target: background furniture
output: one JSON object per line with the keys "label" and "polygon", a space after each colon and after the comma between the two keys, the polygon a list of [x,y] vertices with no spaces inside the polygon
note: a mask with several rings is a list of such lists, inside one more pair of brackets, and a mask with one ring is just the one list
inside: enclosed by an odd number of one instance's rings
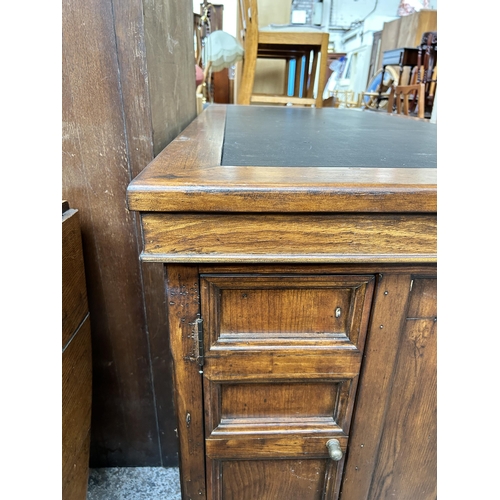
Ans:
{"label": "background furniture", "polygon": [[380,44],[374,45],[374,50],[378,50],[378,64],[374,66],[373,73],[382,68],[382,54],[386,51],[403,47],[412,47],[416,48],[421,42],[422,36],[425,32],[433,31],[437,31],[437,10],[428,10],[424,9],[411,15],[401,17],[393,21],[384,24],[380,41]]}
{"label": "background furniture", "polygon": [[128,208],[140,213],[144,239],[143,266],[164,264],[168,328],[174,364],[183,498],[239,500],[379,499],[432,500],[436,494],[436,126],[425,121],[396,119],[380,113],[356,113],[349,110],[211,105],[128,186]]}
{"label": "background furniture", "polygon": [[89,465],[90,428],[91,422],[92,371],[91,337],[80,226],[78,210],[70,209],[68,202],[63,202],[62,207],[62,496],[63,500],[82,500],[86,499]]}
{"label": "background furniture", "polygon": [[[388,101],[387,112],[402,113],[407,116],[418,109],[418,118],[430,117],[434,100],[437,80],[437,32],[427,32],[422,35],[422,40],[417,49],[409,49],[405,48],[391,51],[384,53],[384,62],[383,71],[385,72],[387,66],[395,59],[395,55],[399,52],[399,58],[400,76],[398,82],[393,82]],[[408,83],[402,82],[403,66],[411,66],[410,79]],[[401,110],[401,97],[403,101],[403,106]],[[380,91],[378,99],[380,99]]]}
{"label": "background furniture", "polygon": [[[399,85],[410,84],[410,81],[404,81],[403,77],[404,69],[409,67],[410,71],[406,73],[406,78],[407,80],[411,79],[412,69],[418,65],[418,56],[419,52],[417,48],[405,47],[384,51],[382,61],[382,76],[381,82],[385,82],[388,69],[388,66],[398,66],[398,78],[389,80],[389,84],[380,85],[377,94],[378,94],[374,100],[374,108],[379,110],[381,101],[389,98],[390,91],[393,86]],[[388,110],[393,108],[388,106]],[[365,95],[369,95],[368,91]]]}
{"label": "background furniture", "polygon": [[424,119],[425,117],[424,111],[426,107],[418,105],[420,102],[425,102],[426,95],[425,90],[425,84],[419,83],[420,84],[406,85],[397,85],[392,88],[390,94],[388,101],[387,111],[391,113],[402,114],[409,116],[411,111],[412,111],[418,106],[418,118]]}
{"label": "background furniture", "polygon": [[[240,10],[245,54],[238,92],[238,104],[249,104],[253,102],[283,104],[291,103],[296,104],[322,106],[322,94],[325,83],[326,67],[325,63],[328,46],[328,34],[313,28],[275,27],[259,28],[257,0],[242,0],[244,6]],[[282,95],[257,94],[253,91],[257,58],[274,59],[281,59],[286,61],[285,72],[285,84]],[[296,65],[293,97],[287,95],[288,85],[289,63],[293,60]],[[317,77],[318,92],[315,99],[313,95]],[[318,69],[318,60],[322,61]],[[301,87],[304,91],[300,96]]]}

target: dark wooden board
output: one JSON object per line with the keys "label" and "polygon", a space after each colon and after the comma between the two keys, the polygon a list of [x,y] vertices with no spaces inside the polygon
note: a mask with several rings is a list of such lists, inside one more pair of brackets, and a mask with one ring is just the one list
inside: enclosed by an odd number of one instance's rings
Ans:
{"label": "dark wooden board", "polygon": [[88,307],[84,265],[83,259],[81,235],[78,210],[69,209],[63,214],[62,235],[62,348],[64,349],[77,329],[83,321],[88,312]]}
{"label": "dark wooden board", "polygon": [[131,176],[122,103],[123,99],[116,42],[113,3],[109,0],[90,0],[84,3],[65,0],[63,6],[63,197],[79,210],[86,270],[88,298],[92,324],[93,380],[97,389],[93,392],[91,466],[160,465],[156,419],[142,299],[138,241],[134,218],[124,207],[125,190]]}
{"label": "dark wooden board", "polygon": [[92,386],[91,331],[90,320],[88,313],[86,318],[65,349],[62,354],[62,490],[62,500],[84,500],[86,496],[88,479]]}
{"label": "dark wooden board", "polygon": [[129,180],[139,174],[161,149],[181,131],[196,115],[192,33],[192,5],[174,0],[90,0],[85,3],[63,0],[63,197],[80,210],[89,300],[92,322],[95,393],[92,431],[91,462],[93,467],[126,466],[177,466],[176,425],[173,410],[170,358],[165,356],[167,341],[163,265],[140,265],[140,228],[137,215],[129,212],[125,205],[125,190]]}
{"label": "dark wooden board", "polygon": [[399,500],[433,500],[437,498],[436,484],[437,468],[436,443],[437,437],[437,423],[436,419],[437,405],[437,307],[437,279],[415,277],[413,283],[406,320],[401,330],[401,337],[391,391],[386,410],[384,429],[381,439],[369,499],[375,499],[393,497]]}
{"label": "dark wooden board", "polygon": [[151,116],[153,128],[153,136],[154,154],[156,155],[185,128],[196,115],[196,96],[195,65],[193,35],[193,14],[192,5],[182,1],[175,0],[147,1],[143,0],[145,39],[149,88],[151,103]]}
{"label": "dark wooden board", "polygon": [[316,109],[291,107],[253,106],[239,107],[227,106],[222,162],[223,166],[253,166],[324,167],[423,168],[435,168],[437,160],[437,142],[436,125],[428,122],[404,118],[376,112],[328,108]]}

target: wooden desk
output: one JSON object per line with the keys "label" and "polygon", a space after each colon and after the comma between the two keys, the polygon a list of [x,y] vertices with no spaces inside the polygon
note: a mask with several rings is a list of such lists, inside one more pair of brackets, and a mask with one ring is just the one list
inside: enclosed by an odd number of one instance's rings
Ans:
{"label": "wooden desk", "polygon": [[[170,340],[174,363],[183,498],[238,500],[315,499],[435,499],[436,488],[436,128],[433,124],[394,116],[339,109],[313,109],[211,105],[134,180],[128,188],[129,209],[140,211],[144,242],[143,261],[164,263]],[[420,138],[396,147],[407,136]]]}

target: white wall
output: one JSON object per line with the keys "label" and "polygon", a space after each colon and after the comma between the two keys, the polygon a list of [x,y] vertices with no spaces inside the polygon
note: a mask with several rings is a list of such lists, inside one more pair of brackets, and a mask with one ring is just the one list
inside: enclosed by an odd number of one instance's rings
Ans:
{"label": "white wall", "polygon": [[[336,19],[345,22],[355,19],[359,21],[369,14],[359,27],[343,32],[337,32],[335,36],[335,48],[337,52],[345,52],[353,65],[349,79],[344,78],[338,82],[337,89],[354,91],[356,95],[366,89],[373,39],[373,33],[382,30],[384,23],[398,18],[397,12],[400,0],[379,0],[375,11],[370,14],[375,5],[375,0],[333,0],[331,21]],[[437,0],[430,0],[429,8],[437,9]]]}
{"label": "white wall", "polygon": [[[348,27],[354,22],[361,20],[370,14],[368,20],[377,16],[384,17],[396,18],[400,0],[373,0],[331,0],[330,25],[334,25]],[[437,0],[429,0],[429,9],[437,9]],[[371,13],[376,6],[375,12]]]}

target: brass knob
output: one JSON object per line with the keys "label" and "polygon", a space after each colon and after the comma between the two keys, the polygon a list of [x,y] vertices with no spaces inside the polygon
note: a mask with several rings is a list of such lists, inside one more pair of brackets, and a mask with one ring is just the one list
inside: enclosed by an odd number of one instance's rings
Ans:
{"label": "brass knob", "polygon": [[342,459],[343,455],[342,451],[340,447],[340,442],[336,439],[330,439],[326,444],[329,454],[330,458],[335,461],[339,461]]}

